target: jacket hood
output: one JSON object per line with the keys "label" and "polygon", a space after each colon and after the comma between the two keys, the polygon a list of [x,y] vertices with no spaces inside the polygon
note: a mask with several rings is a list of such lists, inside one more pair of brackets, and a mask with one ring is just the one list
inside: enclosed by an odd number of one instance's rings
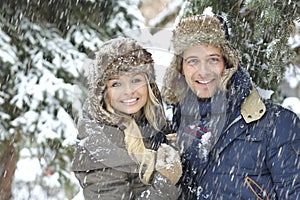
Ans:
{"label": "jacket hood", "polygon": [[90,67],[88,82],[89,84],[89,99],[91,107],[91,111],[94,117],[99,121],[106,124],[116,126],[122,121],[122,117],[114,113],[110,112],[106,109],[105,100],[106,95],[107,83],[108,79],[112,76],[118,75],[126,73],[144,73],[148,79],[150,87],[153,93],[159,101],[161,101],[161,97],[157,86],[155,82],[155,78],[154,65],[153,60],[150,53],[140,46],[135,40],[129,38],[119,37],[118,38],[112,39],[106,42],[101,45],[98,52],[96,52],[96,59]]}
{"label": "jacket hood", "polygon": [[222,88],[225,92],[227,89],[227,82],[231,77],[234,72],[238,69],[239,58],[238,53],[230,44],[229,40],[229,36],[227,26],[225,22],[220,16],[214,15],[198,15],[194,16],[188,17],[181,19],[181,20],[173,31],[173,35],[172,42],[174,50],[174,56],[170,65],[167,69],[164,77],[162,91],[162,95],[165,101],[168,103],[174,104],[180,101],[182,96],[186,93],[188,87],[182,74],[182,55],[185,49],[190,48],[188,47],[204,44],[209,44],[221,49],[226,63],[226,68],[222,77]]}

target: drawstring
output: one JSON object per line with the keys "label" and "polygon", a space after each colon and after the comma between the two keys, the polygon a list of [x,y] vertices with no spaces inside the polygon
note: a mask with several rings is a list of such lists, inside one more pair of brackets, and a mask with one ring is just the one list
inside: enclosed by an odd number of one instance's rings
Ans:
{"label": "drawstring", "polygon": [[[249,188],[257,198],[259,200],[263,200],[265,196],[266,200],[270,200],[268,196],[266,191],[257,183],[254,180],[247,176],[246,178],[245,176],[245,182]],[[259,194],[255,189],[253,188],[257,188],[259,190]]]}

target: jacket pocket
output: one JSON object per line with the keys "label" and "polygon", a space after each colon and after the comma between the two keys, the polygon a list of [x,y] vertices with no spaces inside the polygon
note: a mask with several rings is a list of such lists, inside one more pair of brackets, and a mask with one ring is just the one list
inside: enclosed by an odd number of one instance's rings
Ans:
{"label": "jacket pocket", "polygon": [[239,140],[243,140],[247,142],[261,142],[263,139],[262,133],[258,132],[254,132],[252,131],[250,132],[246,132],[246,133],[241,135],[236,138]]}
{"label": "jacket pocket", "polygon": [[267,192],[256,182],[251,178],[247,176],[245,178],[245,182],[247,186],[255,196],[258,200],[270,200],[270,198],[268,196]]}

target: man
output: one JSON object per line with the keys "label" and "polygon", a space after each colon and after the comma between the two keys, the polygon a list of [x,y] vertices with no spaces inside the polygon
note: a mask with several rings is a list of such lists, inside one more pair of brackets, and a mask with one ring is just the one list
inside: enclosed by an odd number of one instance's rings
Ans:
{"label": "man", "polygon": [[181,179],[182,199],[300,199],[300,120],[294,113],[261,98],[254,86],[248,73],[239,65],[238,52],[230,45],[227,27],[222,17],[214,15],[199,15],[185,18],[180,21],[173,33],[174,58],[164,77],[164,85],[162,89],[162,95],[165,102],[174,106],[173,126],[177,134],[181,149],[184,174]]}

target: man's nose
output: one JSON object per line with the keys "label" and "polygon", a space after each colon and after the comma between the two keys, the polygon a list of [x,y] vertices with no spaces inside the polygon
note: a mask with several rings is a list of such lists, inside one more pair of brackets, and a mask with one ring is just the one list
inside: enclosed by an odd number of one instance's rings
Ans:
{"label": "man's nose", "polygon": [[209,68],[208,64],[202,61],[197,64],[196,68],[199,74],[204,75],[208,73],[208,72],[212,70],[210,69]]}

